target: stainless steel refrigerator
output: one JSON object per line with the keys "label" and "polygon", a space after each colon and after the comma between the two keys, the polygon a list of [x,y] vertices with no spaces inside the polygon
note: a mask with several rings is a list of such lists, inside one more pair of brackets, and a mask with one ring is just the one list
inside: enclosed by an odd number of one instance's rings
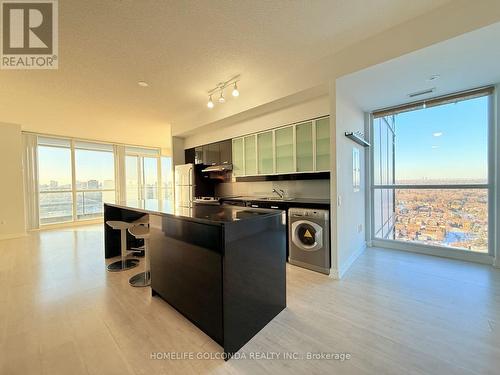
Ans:
{"label": "stainless steel refrigerator", "polygon": [[175,203],[176,207],[182,207],[191,208],[193,204],[195,188],[194,168],[194,164],[175,165]]}

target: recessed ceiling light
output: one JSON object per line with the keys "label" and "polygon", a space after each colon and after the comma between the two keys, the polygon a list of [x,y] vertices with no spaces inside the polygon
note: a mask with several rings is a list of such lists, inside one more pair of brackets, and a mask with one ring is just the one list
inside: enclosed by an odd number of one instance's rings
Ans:
{"label": "recessed ceiling light", "polygon": [[434,81],[439,79],[440,77],[440,75],[439,74],[435,74],[431,76],[426,80],[430,81]]}
{"label": "recessed ceiling light", "polygon": [[147,82],[143,81],[139,81],[138,84],[140,87],[149,87],[149,84]]}
{"label": "recessed ceiling light", "polygon": [[436,149],[440,147],[436,145],[432,145],[431,147],[432,149]]}
{"label": "recessed ceiling light", "polygon": [[443,133],[441,132],[434,132],[433,135],[435,137],[439,137],[443,135]]}

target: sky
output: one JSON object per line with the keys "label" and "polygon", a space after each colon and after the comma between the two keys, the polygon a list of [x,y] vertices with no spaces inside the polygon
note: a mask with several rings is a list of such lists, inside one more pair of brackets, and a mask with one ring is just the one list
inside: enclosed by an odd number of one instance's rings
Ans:
{"label": "sky", "polygon": [[[38,150],[39,170],[39,184],[49,184],[51,180],[58,181],[59,185],[71,184],[71,153],[69,149],[39,146]],[[112,153],[106,152],[79,150],[75,150],[76,178],[77,181],[97,180],[101,182],[105,180],[114,180],[114,157]]]}
{"label": "sky", "polygon": [[487,146],[488,134],[488,96],[475,99],[408,112],[396,115],[395,159],[396,181],[430,179],[448,180],[452,182],[459,182],[463,180],[476,180],[480,179],[486,182],[488,166],[487,160],[488,154]]}

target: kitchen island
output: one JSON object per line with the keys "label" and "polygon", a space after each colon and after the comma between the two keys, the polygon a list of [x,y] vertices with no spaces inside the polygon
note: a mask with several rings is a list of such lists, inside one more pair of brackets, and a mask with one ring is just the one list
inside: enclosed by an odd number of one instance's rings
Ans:
{"label": "kitchen island", "polygon": [[[281,211],[230,206],[196,206],[192,208],[176,208],[167,202],[155,201],[137,201],[120,204],[105,204],[105,220],[120,220],[131,222],[148,213],[150,220],[151,286],[153,294],[162,298],[223,347],[226,359],[236,352],[280,312],[286,307],[286,232]],[[105,224],[105,254],[107,258],[119,255],[119,235]]]}

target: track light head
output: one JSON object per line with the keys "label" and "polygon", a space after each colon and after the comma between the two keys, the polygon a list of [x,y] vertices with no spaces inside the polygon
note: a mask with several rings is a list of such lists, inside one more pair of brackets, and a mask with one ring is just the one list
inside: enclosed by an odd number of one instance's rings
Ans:
{"label": "track light head", "polygon": [[232,96],[234,97],[238,97],[239,95],[239,91],[237,87],[237,83],[235,81],[234,83],[234,87],[232,91]]}
{"label": "track light head", "polygon": [[207,103],[207,107],[210,109],[214,108],[214,103],[212,99],[212,94],[211,96],[210,94],[209,99]]}
{"label": "track light head", "polygon": [[220,92],[220,96],[218,100],[219,102],[220,103],[224,103],[225,101],[224,94],[223,96],[223,91],[221,88]]}

